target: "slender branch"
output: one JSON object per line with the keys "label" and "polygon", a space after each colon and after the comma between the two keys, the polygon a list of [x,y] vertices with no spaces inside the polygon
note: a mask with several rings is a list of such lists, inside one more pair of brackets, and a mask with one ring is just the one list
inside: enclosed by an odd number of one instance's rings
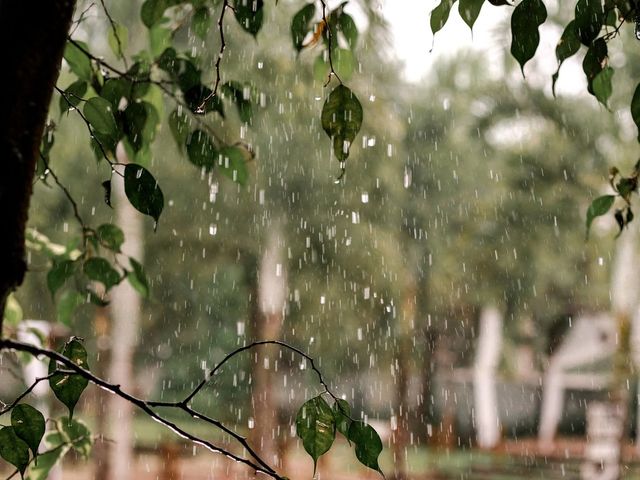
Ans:
{"label": "slender branch", "polygon": [[99,0],[107,17],[114,36],[117,44],[119,56],[120,56],[126,69],[128,69],[127,61],[124,52],[123,46],[119,35],[117,31],[116,24],[106,6],[104,0]]}
{"label": "slender branch", "polygon": [[257,341],[235,350],[226,355],[221,362],[216,365],[195,388],[181,403],[185,404],[189,403],[206,384],[217,372],[225,363],[238,354],[256,347],[266,345],[277,345],[294,352],[301,356],[310,362],[311,368],[317,375],[320,383],[324,388],[326,393],[328,393],[335,401],[339,398],[331,392],[320,371],[316,366],[313,358],[301,350],[281,341],[275,340],[265,340],[263,341]]}
{"label": "slender branch", "polygon": [[79,212],[79,208],[76,201],[73,198],[69,191],[64,184],[62,184],[58,177],[55,173],[51,168],[47,160],[44,155],[40,152],[40,157],[49,173],[52,177],[57,185],[63,192],[65,196],[70,203],[72,207],[74,215],[81,227],[84,235],[87,228],[86,225]]}
{"label": "slender branch", "polygon": [[44,356],[60,363],[70,370],[88,380],[104,390],[116,395],[132,404],[144,412],[150,417],[183,438],[201,446],[215,453],[220,453],[235,461],[243,464],[251,468],[257,473],[264,474],[276,480],[286,480],[270,468],[265,468],[263,460],[258,465],[252,461],[237,455],[204,439],[193,435],[154,411],[149,402],[134,396],[122,390],[119,385],[112,384],[76,364],[71,360],[58,352],[33,345],[8,339],[0,339],[0,350],[7,349],[25,352],[35,356]]}
{"label": "slender branch", "polygon": [[60,374],[68,374],[73,372],[66,370],[60,370],[58,369],[44,377],[40,377],[36,378],[32,384],[24,391],[11,403],[5,406],[0,412],[0,416],[1,416],[12,410],[21,400],[31,393],[38,384],[43,381],[48,380],[55,375]]}
{"label": "slender branch", "polygon": [[331,75],[334,75],[341,85],[343,83],[339,76],[336,72],[333,65],[332,53],[333,43],[333,33],[330,26],[326,14],[327,6],[325,0],[320,0],[322,7],[322,17],[325,27],[327,30],[328,56],[330,70],[327,81],[324,86],[327,86],[331,80]]}
{"label": "slender branch", "polygon": [[226,46],[224,31],[224,17],[229,4],[228,0],[224,0],[222,6],[220,15],[217,22],[219,33],[220,43],[220,47],[216,61],[215,66],[216,77],[212,92],[208,95],[206,97],[198,107],[196,111],[198,113],[205,113],[205,106],[206,102],[217,95],[218,90],[221,80],[221,69],[220,67],[222,59]]}
{"label": "slender branch", "polygon": [[124,77],[128,77],[127,73],[113,66],[106,62],[102,59],[94,55],[86,49],[79,43],[70,37],[68,37],[68,41],[75,46],[84,54],[89,58],[94,61],[115,73],[119,75]]}
{"label": "slender branch", "polygon": [[73,35],[79,26],[84,20],[89,10],[95,6],[95,3],[91,3],[88,7],[86,7],[84,11],[82,11],[77,20],[74,20],[72,24],[74,28],[70,31],[69,35]]}

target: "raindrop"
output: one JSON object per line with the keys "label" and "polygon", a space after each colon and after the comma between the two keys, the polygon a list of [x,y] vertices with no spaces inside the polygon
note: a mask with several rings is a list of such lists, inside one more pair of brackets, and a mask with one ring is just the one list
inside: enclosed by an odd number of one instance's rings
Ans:
{"label": "raindrop", "polygon": [[241,321],[238,321],[237,324],[237,335],[239,336],[243,336],[245,333],[245,322]]}
{"label": "raindrop", "polygon": [[362,203],[368,203],[369,199],[369,196],[367,192],[363,192],[361,195],[361,199]]}
{"label": "raindrop", "polygon": [[215,236],[217,233],[217,225],[215,224],[210,224],[209,229],[209,233],[211,236]]}
{"label": "raindrop", "polygon": [[249,429],[253,429],[255,426],[255,421],[253,417],[249,417],[248,422],[248,427]]}

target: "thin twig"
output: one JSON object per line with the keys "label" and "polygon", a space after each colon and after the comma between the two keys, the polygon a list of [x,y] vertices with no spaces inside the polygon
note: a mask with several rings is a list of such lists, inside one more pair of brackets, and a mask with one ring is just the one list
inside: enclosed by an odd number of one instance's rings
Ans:
{"label": "thin twig", "polygon": [[335,401],[339,398],[331,392],[320,371],[316,366],[313,358],[301,350],[281,341],[275,340],[265,340],[263,341],[257,341],[235,350],[226,355],[221,362],[217,364],[182,402],[185,404],[189,403],[206,384],[217,372],[225,363],[238,354],[256,347],[266,345],[277,345],[294,352],[301,356],[310,362],[311,368],[317,375],[320,383],[324,388],[326,393],[330,395]]}
{"label": "thin twig", "polygon": [[63,192],[65,196],[72,206],[73,212],[76,219],[80,225],[84,233],[87,228],[86,225],[79,212],[79,208],[76,202],[64,184],[62,184],[58,177],[52,169],[44,155],[40,151],[40,156],[48,172],[52,177],[57,185]]}
{"label": "thin twig", "polygon": [[100,0],[101,4],[110,24],[111,28],[117,44],[118,50],[119,55],[122,60],[126,70],[128,70],[127,60],[124,54],[123,46],[119,35],[117,31],[116,24],[106,6],[104,0]]}
{"label": "thin twig", "polygon": [[215,453],[220,453],[251,468],[257,473],[264,474],[276,480],[286,480],[274,471],[245,458],[239,456],[202,438],[193,435],[154,411],[148,401],[136,397],[122,390],[119,385],[112,384],[76,364],[71,360],[58,352],[33,345],[8,339],[0,339],[0,349],[10,349],[25,352],[35,356],[44,356],[61,364],[70,370],[93,383],[97,386],[127,401],[145,412],[148,416],[183,438],[201,446]]}
{"label": "thin twig", "polygon": [[58,374],[72,374],[73,372],[69,370],[60,370],[58,369],[44,377],[40,377],[36,378],[32,384],[15,399],[12,403],[5,406],[0,412],[0,416],[1,416],[12,410],[21,400],[31,393],[34,389],[40,382],[48,380],[52,377]]}
{"label": "thin twig", "polygon": [[333,33],[329,24],[326,14],[327,5],[325,0],[320,0],[322,7],[322,18],[324,23],[327,30],[328,56],[330,70],[327,81],[325,84],[325,87],[330,83],[331,79],[331,75],[334,75],[337,80],[341,85],[343,83],[339,76],[336,72],[333,65],[332,54],[333,40]]}
{"label": "thin twig", "polygon": [[224,17],[229,4],[228,0],[224,0],[221,8],[221,12],[217,22],[219,33],[220,43],[220,47],[215,65],[216,79],[211,93],[204,99],[197,109],[197,113],[205,113],[205,106],[206,102],[217,95],[218,90],[221,80],[221,69],[220,67],[222,59],[226,46],[224,31]]}

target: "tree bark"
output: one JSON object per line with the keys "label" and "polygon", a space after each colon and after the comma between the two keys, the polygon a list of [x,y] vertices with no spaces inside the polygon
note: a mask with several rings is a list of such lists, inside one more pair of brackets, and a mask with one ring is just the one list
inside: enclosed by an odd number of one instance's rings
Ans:
{"label": "tree bark", "polygon": [[[0,0],[0,42],[5,48],[3,55],[3,84],[0,95],[0,156],[3,162],[0,178],[0,223],[3,233],[0,237],[0,312],[4,312],[7,296],[21,284],[27,269],[25,257],[25,231],[37,157],[55,83],[57,79],[67,36],[71,23],[75,0],[51,0],[43,2]],[[0,314],[0,336],[2,331],[2,315]]]}

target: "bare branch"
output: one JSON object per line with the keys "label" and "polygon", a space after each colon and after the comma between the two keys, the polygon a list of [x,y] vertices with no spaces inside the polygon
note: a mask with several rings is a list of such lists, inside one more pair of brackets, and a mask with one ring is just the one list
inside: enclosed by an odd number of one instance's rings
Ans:
{"label": "bare branch", "polygon": [[208,95],[206,97],[198,107],[195,113],[205,113],[205,105],[208,100],[216,96],[221,80],[221,67],[220,69],[221,62],[226,46],[224,31],[224,17],[229,4],[228,0],[224,0],[221,8],[221,12],[217,22],[220,40],[220,47],[216,61],[215,66],[216,78],[212,92]]}

